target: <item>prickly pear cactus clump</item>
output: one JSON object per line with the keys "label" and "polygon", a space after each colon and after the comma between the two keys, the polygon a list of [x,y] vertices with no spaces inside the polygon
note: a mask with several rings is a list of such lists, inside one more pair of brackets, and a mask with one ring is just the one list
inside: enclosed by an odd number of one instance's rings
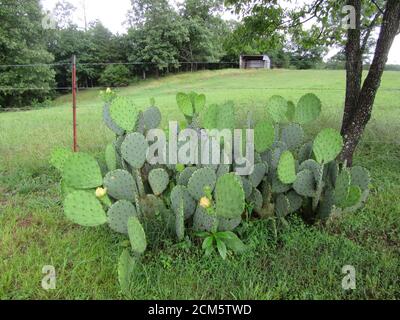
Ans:
{"label": "prickly pear cactus clump", "polygon": [[[154,239],[166,237],[187,243],[197,237],[199,232],[218,238],[237,231],[244,219],[251,220],[268,218],[284,224],[290,215],[297,214],[312,222],[319,220],[328,221],[339,214],[353,212],[362,208],[369,194],[370,176],[367,170],[360,166],[348,167],[335,161],[342,149],[343,142],[339,132],[330,128],[323,129],[313,138],[307,139],[303,127],[319,117],[323,103],[313,94],[305,94],[297,102],[291,102],[280,96],[272,96],[266,103],[263,116],[255,118],[253,112],[248,112],[243,126],[238,128],[235,105],[231,102],[207,105],[205,95],[192,92],[176,94],[177,106],[186,120],[179,122],[178,133],[185,128],[194,129],[197,136],[201,137],[202,129],[208,129],[206,134],[210,135],[213,129],[239,129],[244,132],[248,129],[253,130],[254,142],[254,161],[247,176],[236,175],[236,169],[240,168],[240,163],[202,164],[154,164],[148,157],[150,146],[146,138],[150,130],[159,127],[162,122],[161,113],[153,98],[148,109],[140,110],[130,99],[111,96],[103,110],[104,123],[116,135],[115,140],[107,145],[104,154],[105,166],[100,167],[96,159],[85,153],[74,153],[68,149],[58,148],[53,152],[50,162],[60,173],[64,211],[67,219],[82,226],[93,227],[108,224],[111,230],[126,235],[132,248],[123,251],[118,264],[118,278],[123,291],[128,291],[131,273],[148,246],[152,246]],[[247,149],[242,142],[242,152]],[[220,159],[224,156],[220,149]]]}

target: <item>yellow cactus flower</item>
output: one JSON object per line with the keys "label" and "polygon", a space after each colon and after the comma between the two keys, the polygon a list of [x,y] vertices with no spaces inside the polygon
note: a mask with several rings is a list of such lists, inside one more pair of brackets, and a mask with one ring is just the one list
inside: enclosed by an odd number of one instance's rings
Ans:
{"label": "yellow cactus flower", "polygon": [[100,198],[106,195],[107,191],[107,189],[105,188],[98,187],[96,190],[96,197],[99,198]]}
{"label": "yellow cactus flower", "polygon": [[202,197],[200,200],[199,205],[204,208],[209,208],[211,205],[211,201],[206,197]]}

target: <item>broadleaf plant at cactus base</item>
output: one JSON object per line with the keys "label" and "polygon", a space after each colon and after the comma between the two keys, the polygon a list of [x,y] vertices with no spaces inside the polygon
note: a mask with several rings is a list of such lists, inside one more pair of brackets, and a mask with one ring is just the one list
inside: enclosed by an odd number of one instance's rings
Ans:
{"label": "broadleaf plant at cactus base", "polygon": [[[314,139],[306,140],[302,126],[316,119],[321,111],[321,103],[316,95],[309,93],[299,99],[297,104],[275,95],[266,102],[265,116],[256,121],[249,112],[247,116],[247,127],[254,129],[255,150],[253,171],[247,176],[237,176],[234,172],[235,164],[203,165],[152,165],[146,161],[147,144],[145,137],[148,130],[158,127],[161,122],[161,113],[152,98],[151,106],[145,110],[139,110],[130,99],[110,95],[104,107],[104,122],[115,134],[115,141],[107,146],[104,155],[108,172],[102,172],[96,159],[85,153],[73,153],[67,149],[58,148],[54,150],[50,162],[61,174],[61,186],[65,215],[70,221],[85,226],[96,226],[108,224],[112,230],[128,236],[132,247],[131,254],[124,250],[119,261],[118,278],[124,291],[128,290],[130,272],[146,249],[152,246],[150,232],[155,225],[166,230],[163,234],[178,241],[192,241],[199,237],[203,239],[203,248],[208,255],[217,250],[223,258],[245,250],[245,246],[234,232],[244,219],[274,218],[284,223],[290,214],[299,214],[308,221],[327,220],[340,213],[353,212],[363,207],[368,196],[370,180],[368,170],[359,166],[348,168],[335,160],[342,148],[342,138],[335,129],[327,128],[321,130]],[[219,105],[207,105],[205,95],[192,92],[177,94],[176,101],[186,120],[180,123],[180,131],[187,127],[199,131],[203,128],[212,129],[236,128],[234,103],[230,102]]]}

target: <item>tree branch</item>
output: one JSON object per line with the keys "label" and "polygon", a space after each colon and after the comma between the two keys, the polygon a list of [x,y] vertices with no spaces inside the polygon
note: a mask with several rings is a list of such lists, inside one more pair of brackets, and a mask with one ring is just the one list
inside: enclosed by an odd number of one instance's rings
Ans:
{"label": "tree branch", "polygon": [[371,1],[377,8],[380,12],[383,16],[384,12],[379,6],[376,2],[375,0],[371,0]]}

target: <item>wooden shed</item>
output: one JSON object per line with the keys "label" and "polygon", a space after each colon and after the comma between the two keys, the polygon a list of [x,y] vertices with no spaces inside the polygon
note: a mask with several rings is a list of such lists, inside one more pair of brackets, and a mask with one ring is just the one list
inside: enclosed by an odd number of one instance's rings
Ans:
{"label": "wooden shed", "polygon": [[239,64],[241,69],[259,68],[270,69],[271,67],[271,62],[269,57],[265,54],[252,55],[242,54],[241,56],[240,54],[240,59]]}

